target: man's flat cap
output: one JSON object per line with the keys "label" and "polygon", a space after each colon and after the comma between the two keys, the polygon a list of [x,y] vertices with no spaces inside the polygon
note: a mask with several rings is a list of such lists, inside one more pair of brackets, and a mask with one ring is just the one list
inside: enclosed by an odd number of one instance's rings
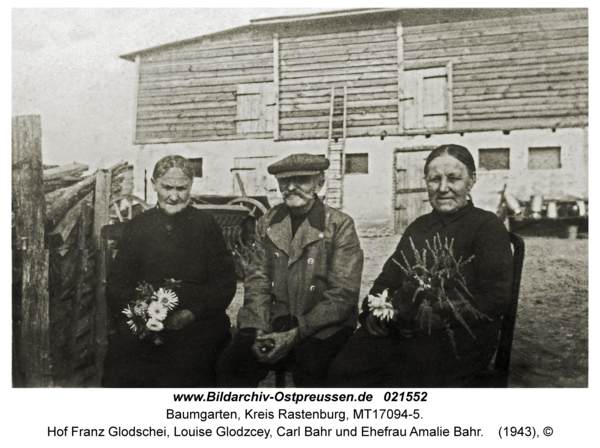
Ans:
{"label": "man's flat cap", "polygon": [[307,154],[294,154],[274,163],[268,167],[268,172],[277,178],[281,178],[299,176],[314,175],[326,170],[329,168],[330,160],[322,156]]}

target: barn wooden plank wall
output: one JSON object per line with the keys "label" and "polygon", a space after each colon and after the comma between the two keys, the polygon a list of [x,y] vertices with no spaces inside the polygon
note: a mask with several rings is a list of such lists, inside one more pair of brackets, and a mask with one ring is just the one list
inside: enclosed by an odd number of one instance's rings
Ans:
{"label": "barn wooden plank wall", "polygon": [[[398,113],[398,73],[397,28],[387,28],[350,31],[294,37],[280,37],[280,54],[279,135],[282,139],[328,138],[331,92],[331,87],[340,87],[336,94],[342,95],[342,87],[347,85],[347,136],[392,134],[397,133]],[[340,107],[334,111],[334,115],[342,115],[341,102]]]}
{"label": "barn wooden plank wall", "polygon": [[141,59],[138,88],[138,102],[136,136],[136,143],[178,142],[238,138],[272,137],[273,133],[238,135],[236,125],[238,84],[273,82],[273,36],[255,36],[251,32],[224,39],[206,40],[143,55]]}
{"label": "barn wooden plank wall", "polygon": [[586,11],[581,12],[548,14],[404,28],[404,69],[417,68],[452,63],[453,103],[453,130],[511,129],[528,127],[573,126],[587,125],[588,103],[588,24]]}
{"label": "barn wooden plank wall", "polygon": [[[392,135],[431,132],[501,130],[543,127],[587,126],[588,102],[588,19],[585,9],[569,12],[531,15],[420,26],[403,26],[391,21],[331,28],[313,26],[290,34],[280,30],[278,34],[262,29],[211,37],[140,54],[135,143],[162,143],[210,140],[264,138],[287,140],[328,137],[331,88],[347,86],[347,133],[349,137]],[[399,96],[410,96],[406,84],[411,70],[431,69],[446,66],[447,96],[431,114],[436,115],[437,128],[429,130],[416,125],[433,126],[431,118],[411,123],[410,112]],[[240,100],[239,95],[255,83],[264,83],[257,92],[271,92],[267,98]],[[268,108],[256,114],[260,123],[254,123],[253,111],[261,104]],[[443,90],[442,77],[435,86],[434,98]],[[431,107],[421,104],[414,107],[426,114]],[[341,115],[341,107],[333,115]]]}

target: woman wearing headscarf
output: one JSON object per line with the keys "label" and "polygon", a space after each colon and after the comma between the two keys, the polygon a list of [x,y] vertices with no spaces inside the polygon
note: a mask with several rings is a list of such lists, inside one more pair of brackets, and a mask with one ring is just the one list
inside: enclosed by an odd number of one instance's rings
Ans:
{"label": "woman wearing headscarf", "polygon": [[[110,338],[102,382],[103,387],[211,387],[215,385],[214,365],[220,352],[230,340],[230,321],[225,311],[233,299],[236,289],[236,280],[233,261],[226,247],[220,228],[212,216],[190,205],[190,193],[193,180],[193,167],[188,160],[180,156],[168,156],[158,161],[153,171],[152,184],[158,198],[158,206],[137,216],[128,223],[107,282],[107,304],[117,328]],[[127,325],[128,316],[122,312],[136,296],[136,289],[142,281],[154,286],[163,284],[168,279],[175,280],[178,303],[163,322],[164,328],[159,334],[163,344],[157,345],[149,338],[138,338]]]}
{"label": "woman wearing headscarf", "polygon": [[[426,161],[424,171],[429,199],[433,211],[418,218],[406,229],[393,255],[386,261],[369,294],[374,297],[389,295],[395,310],[395,319],[383,319],[369,307],[369,298],[364,299],[359,320],[361,326],[330,365],[329,384],[333,387],[446,387],[463,384],[488,365],[496,349],[501,317],[508,306],[512,280],[512,255],[509,234],[497,216],[474,206],[470,198],[470,192],[476,181],[475,163],[470,153],[465,147],[457,145],[443,145],[431,152]],[[440,242],[451,241],[455,260],[474,258],[462,265],[460,270],[476,311],[463,315],[463,324],[456,319],[441,319],[441,310],[433,306],[433,316],[424,326],[419,311],[424,295],[414,295],[419,286],[415,278],[409,278],[399,264],[412,267],[419,263],[413,247],[421,254],[425,248],[434,247],[434,238]],[[426,259],[427,268],[431,270],[433,259],[430,252]]]}

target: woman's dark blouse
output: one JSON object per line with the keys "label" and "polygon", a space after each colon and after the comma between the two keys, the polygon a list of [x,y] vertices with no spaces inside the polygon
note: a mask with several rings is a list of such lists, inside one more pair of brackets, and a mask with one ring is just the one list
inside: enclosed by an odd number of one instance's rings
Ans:
{"label": "woman's dark blouse", "polygon": [[130,300],[135,300],[135,289],[140,281],[144,280],[153,285],[163,283],[165,279],[182,280],[181,287],[174,290],[178,296],[179,303],[175,310],[190,310],[196,317],[196,322],[226,318],[225,311],[235,295],[236,281],[232,257],[226,247],[220,228],[212,216],[188,205],[182,212],[169,216],[156,207],[137,216],[127,224],[124,237],[119,243],[118,252],[111,270],[107,287],[107,302],[113,317],[124,318],[122,311]]}
{"label": "woman's dark blouse", "polygon": [[[410,242],[411,238],[417,248],[422,252],[427,240],[432,246],[434,236],[439,235],[443,242],[447,237],[449,241],[454,240],[453,247],[456,260],[461,257],[465,260],[474,254],[474,259],[463,267],[461,271],[466,279],[467,288],[475,298],[474,306],[494,322],[466,320],[473,331],[478,327],[483,331],[486,327],[491,331],[497,331],[499,319],[508,307],[512,281],[512,251],[508,232],[498,217],[494,214],[475,207],[470,201],[465,207],[450,215],[443,215],[434,210],[430,213],[419,217],[407,228],[394,253],[385,263],[369,294],[376,295],[387,288],[391,297],[397,289],[401,289],[404,279],[404,275],[399,267],[391,260],[403,261],[402,252],[407,258],[412,267],[416,262]],[[363,302],[361,319],[363,323],[368,311],[368,298]],[[430,255],[427,264],[432,262]],[[461,325],[455,322],[454,326]]]}

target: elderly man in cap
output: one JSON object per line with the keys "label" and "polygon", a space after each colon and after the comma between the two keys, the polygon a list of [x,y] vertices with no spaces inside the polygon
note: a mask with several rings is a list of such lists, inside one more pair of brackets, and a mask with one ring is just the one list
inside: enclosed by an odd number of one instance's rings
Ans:
{"label": "elderly man in cap", "polygon": [[295,387],[324,387],[330,361],[339,353],[357,325],[357,310],[364,255],[351,217],[324,204],[317,195],[325,183],[324,171],[329,167],[329,160],[323,157],[306,154],[295,154],[268,166],[268,172],[277,178],[284,202],[271,209],[257,224],[255,239],[255,255],[246,277],[244,306],[239,310],[237,321],[239,332],[217,363],[218,384],[223,387],[256,387],[267,375],[269,371],[281,367],[291,370]]}

